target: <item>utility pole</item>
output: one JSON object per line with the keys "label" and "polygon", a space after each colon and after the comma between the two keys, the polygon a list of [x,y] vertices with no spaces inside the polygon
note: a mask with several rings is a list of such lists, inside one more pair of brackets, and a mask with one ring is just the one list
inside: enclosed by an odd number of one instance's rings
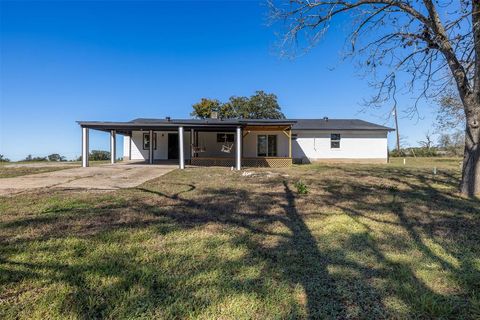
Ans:
{"label": "utility pole", "polygon": [[398,118],[397,107],[396,102],[393,107],[393,113],[395,122],[396,136],[396,144],[397,152],[400,153],[400,137],[398,123]]}

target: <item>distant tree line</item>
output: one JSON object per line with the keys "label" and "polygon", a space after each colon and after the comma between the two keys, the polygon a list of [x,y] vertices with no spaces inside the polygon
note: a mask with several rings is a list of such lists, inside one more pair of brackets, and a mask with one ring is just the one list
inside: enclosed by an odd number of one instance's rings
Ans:
{"label": "distant tree line", "polygon": [[274,94],[270,94],[263,91],[256,91],[255,94],[249,97],[241,96],[231,96],[227,102],[221,102],[216,99],[202,98],[201,101],[193,105],[193,109],[191,116],[201,119],[211,118],[213,114],[222,119],[284,119],[285,115],[281,112],[281,108],[277,100],[277,96]]}
{"label": "distant tree line", "polygon": [[439,156],[460,157],[463,155],[464,143],[464,135],[462,131],[455,131],[450,133],[446,132],[440,134],[436,143],[435,142],[431,134],[427,132],[425,135],[425,139],[418,142],[419,146],[413,147],[403,147],[398,150],[396,149],[389,152],[390,157],[402,157],[406,156],[421,157],[435,157]]}
{"label": "distant tree line", "polygon": [[39,162],[43,161],[60,162],[67,161],[66,158],[66,157],[60,155],[60,154],[55,153],[47,156],[43,157],[38,156],[34,157],[30,154],[24,159],[20,161],[31,162]]}
{"label": "distant tree line", "polygon": [[[110,153],[109,151],[97,150],[92,150],[89,155],[89,160],[96,161],[110,160]],[[77,158],[77,161],[81,161],[82,160],[82,156],[81,156]]]}
{"label": "distant tree line", "polygon": [[[437,106],[438,112],[434,124],[434,135],[429,131],[426,132],[423,140],[418,141],[419,147],[403,147],[399,151],[395,150],[390,152],[390,156],[443,156],[460,157],[464,155],[465,141],[465,132],[463,127],[465,123],[465,116],[462,103],[457,93],[453,89],[448,89],[441,93],[437,101]],[[437,136],[436,143],[433,135]]]}
{"label": "distant tree line", "polygon": [[[57,153],[54,153],[47,156],[41,157],[43,156],[33,156],[30,154],[20,161],[27,162],[63,162],[68,161],[65,156],[63,156]],[[89,155],[89,160],[95,161],[110,160],[110,152],[101,150],[92,150]],[[0,162],[10,162],[11,160],[0,153]],[[79,156],[75,161],[81,161],[83,157]]]}

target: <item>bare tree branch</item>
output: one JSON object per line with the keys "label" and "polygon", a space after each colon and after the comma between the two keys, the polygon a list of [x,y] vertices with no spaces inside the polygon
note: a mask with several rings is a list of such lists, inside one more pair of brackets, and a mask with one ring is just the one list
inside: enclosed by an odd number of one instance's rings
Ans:
{"label": "bare tree branch", "polygon": [[[377,109],[391,100],[395,101],[396,94],[411,94],[414,98],[413,104],[404,108],[404,112],[411,116],[417,114],[421,101],[436,97],[453,82],[462,105],[465,116],[465,146],[464,165],[462,177],[462,192],[467,194],[480,193],[480,1],[474,0],[441,1],[427,0],[289,0],[269,0],[272,21],[282,21],[286,29],[281,42],[287,54],[291,49],[295,56],[297,48],[303,47],[308,50],[317,44],[335,21],[341,16],[348,18],[353,29],[345,36],[349,46],[345,51],[346,57],[357,60],[364,73],[372,79],[369,83],[377,92],[364,102]],[[400,78],[403,83],[397,87]]]}

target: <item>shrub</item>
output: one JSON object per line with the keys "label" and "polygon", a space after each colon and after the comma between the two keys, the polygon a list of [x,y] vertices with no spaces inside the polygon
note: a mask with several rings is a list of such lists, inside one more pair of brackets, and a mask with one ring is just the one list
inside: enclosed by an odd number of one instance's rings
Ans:
{"label": "shrub", "polygon": [[33,161],[48,161],[47,157],[31,157],[33,156],[29,154],[23,161],[28,161],[26,162]]}
{"label": "shrub", "polygon": [[90,152],[89,159],[90,160],[96,161],[101,160],[109,160],[110,158],[110,152],[101,150],[93,150]]}
{"label": "shrub", "polygon": [[55,153],[56,154],[52,154],[48,155],[48,160],[51,161],[55,161],[57,162],[62,161],[66,161],[66,158],[65,157]]}
{"label": "shrub", "polygon": [[10,162],[10,159],[6,158],[3,154],[0,154],[0,162]]}
{"label": "shrub", "polygon": [[395,150],[393,150],[389,151],[389,156],[392,157],[435,157],[439,156],[438,149],[435,147],[429,147],[431,148],[423,147],[413,147],[411,148],[404,148],[399,151]]}
{"label": "shrub", "polygon": [[399,151],[396,149],[389,151],[389,156],[392,157],[402,157],[406,156],[406,155],[403,149],[402,149]]}
{"label": "shrub", "polygon": [[[92,150],[89,155],[89,160],[96,161],[105,160],[109,160],[110,158],[110,152],[101,150]],[[76,161],[82,161],[82,156],[79,156]]]}
{"label": "shrub", "polygon": [[296,182],[295,181],[294,185],[297,190],[297,193],[303,195],[308,193],[308,186],[302,181],[300,180]]}

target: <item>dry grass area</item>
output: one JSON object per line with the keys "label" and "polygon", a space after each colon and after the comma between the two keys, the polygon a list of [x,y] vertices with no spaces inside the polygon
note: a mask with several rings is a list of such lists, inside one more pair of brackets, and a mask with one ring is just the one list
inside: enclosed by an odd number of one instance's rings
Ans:
{"label": "dry grass area", "polygon": [[65,165],[59,165],[51,166],[53,165],[44,166],[16,166],[0,165],[0,178],[10,178],[14,177],[27,175],[32,174],[43,173],[61,170],[72,168],[79,166]]}
{"label": "dry grass area", "polygon": [[[40,173],[44,173],[79,167],[81,166],[81,162],[77,161],[61,162],[54,162],[32,161],[28,162],[24,161],[17,162],[0,162],[0,178],[10,178],[27,175]],[[101,160],[103,161],[90,161],[90,166],[94,166],[109,165],[110,161]]]}
{"label": "dry grass area", "polygon": [[[386,165],[307,165],[284,169],[250,169],[247,174],[222,168],[194,168],[170,173],[136,188],[104,193],[67,191],[38,192],[0,199],[0,319],[32,318],[88,319],[92,318],[271,319],[314,318],[452,318],[479,319],[480,312],[480,201],[460,197],[455,190],[460,174],[455,160],[435,164],[438,175],[432,174],[430,159],[420,163],[403,166],[399,161]],[[308,187],[308,193],[300,196],[293,185],[300,180]]]}

